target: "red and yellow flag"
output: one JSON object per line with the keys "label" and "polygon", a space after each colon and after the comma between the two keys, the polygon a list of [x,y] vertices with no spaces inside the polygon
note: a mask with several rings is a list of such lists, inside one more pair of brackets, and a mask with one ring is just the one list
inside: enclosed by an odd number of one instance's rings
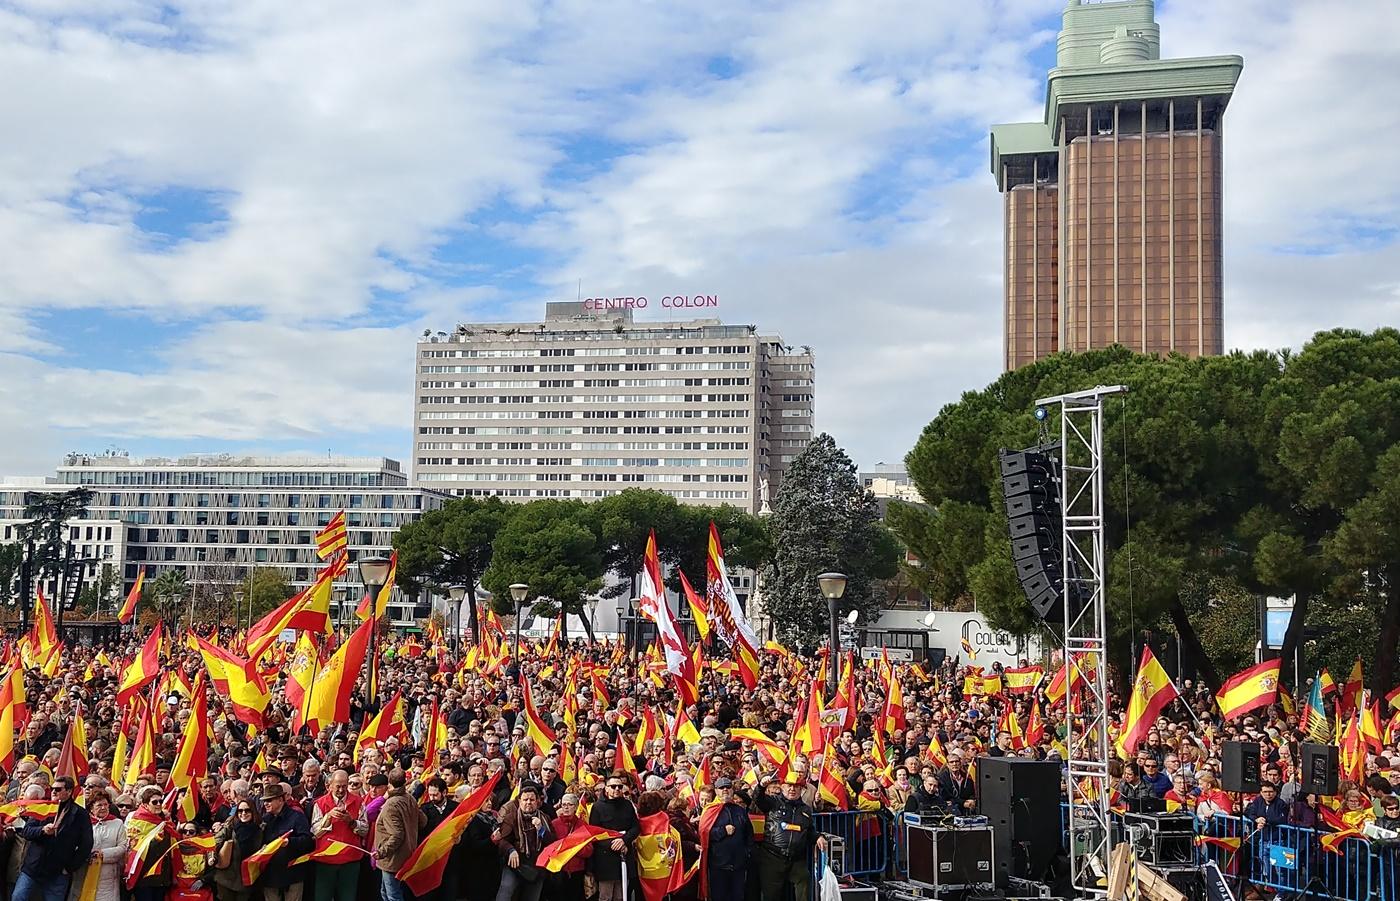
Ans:
{"label": "red and yellow flag", "polygon": [[329,634],[331,630],[330,605],[334,581],[346,573],[348,566],[348,555],[342,551],[317,573],[314,583],[300,595],[301,601],[286,627],[320,634]]}
{"label": "red and yellow flag", "polygon": [[134,616],[136,606],[140,599],[145,575],[147,569],[143,566],[138,569],[138,575],[132,588],[126,597],[116,616],[121,624],[128,624]]}
{"label": "red and yellow flag", "polygon": [[208,717],[206,695],[204,688],[204,676],[201,672],[196,680],[190,716],[185,725],[175,762],[170,771],[170,783],[173,787],[187,790],[192,797],[196,782],[208,774],[208,755],[210,728]]}
{"label": "red and yellow flag", "polygon": [[80,710],[75,713],[67,731],[61,748],[59,760],[54,771],[54,775],[72,777],[76,782],[80,782],[88,775],[90,767],[87,755],[88,745],[85,724]]}
{"label": "red and yellow flag", "polygon": [[328,523],[315,536],[318,558],[325,560],[346,549],[348,545],[348,538],[345,511],[342,509],[332,516]]}
{"label": "red and yellow flag", "polygon": [[321,669],[313,686],[305,720],[317,726],[348,723],[350,716],[350,694],[364,662],[373,628],[377,626],[377,620],[370,619],[362,623],[336,651]]}
{"label": "red and yellow flag", "polygon": [[1362,662],[1359,656],[1355,661],[1346,683],[1342,686],[1341,695],[1342,712],[1345,716],[1360,708],[1364,689],[1364,679]]}
{"label": "red and yellow flag", "polygon": [[1262,662],[1225,680],[1216,696],[1223,719],[1228,720],[1275,701],[1279,684],[1279,676],[1282,660],[1275,659]]}
{"label": "red and yellow flag", "polygon": [[1028,694],[1033,693],[1043,679],[1044,671],[1041,667],[1033,666],[1031,667],[1007,669],[1003,671],[1003,678],[1006,694]]}
{"label": "red and yellow flag", "polygon": [[271,692],[256,665],[256,659],[243,659],[208,642],[196,635],[191,635],[190,640],[193,647],[200,652],[212,683],[217,693],[229,697],[236,715],[241,721],[260,728],[265,728],[265,712],[270,702]]}
{"label": "red and yellow flag", "polygon": [[466,796],[442,822],[424,838],[395,876],[407,885],[417,895],[422,895],[439,886],[450,854],[471,821],[490,797],[500,777],[500,773],[496,773],[480,787]]}
{"label": "red and yellow flag", "polygon": [[557,737],[554,731],[544,720],[534,705],[529,680],[522,677],[523,714],[525,721],[526,734],[535,747],[535,753],[545,755],[557,742]]}
{"label": "red and yellow flag", "polygon": [[163,625],[159,620],[136,658],[129,664],[123,674],[117,694],[118,704],[123,706],[160,675],[159,657],[163,632]]}
{"label": "red and yellow flag", "polygon": [[545,846],[538,855],[536,865],[551,873],[557,873],[582,851],[594,842],[614,839],[622,837],[623,833],[584,823],[580,823],[567,835]]}
{"label": "red and yellow flag", "polygon": [[705,598],[696,593],[683,572],[678,570],[683,591],[692,614],[699,638],[700,643],[707,642],[710,631],[709,613]]}
{"label": "red and yellow flag", "polygon": [[356,759],[363,750],[391,737],[402,737],[408,733],[401,692],[396,692],[384,705],[359,735],[355,751]]}
{"label": "red and yellow flag", "polygon": [[1173,682],[1150,649],[1144,646],[1125,716],[1124,726],[1116,743],[1116,748],[1120,758],[1127,759],[1133,754],[1154,724],[1159,714],[1170,702],[1180,696]]}
{"label": "red and yellow flag", "polygon": [[368,852],[358,846],[321,836],[316,841],[316,847],[310,852],[290,861],[288,866],[295,866],[305,863],[344,864],[359,860]]}
{"label": "red and yellow flag", "polygon": [[641,829],[635,843],[637,871],[645,901],[661,901],[667,895],[679,890],[686,883],[686,876],[679,833],[671,824],[669,817],[664,810],[640,819]]}
{"label": "red and yellow flag", "polygon": [[258,851],[245,858],[242,863],[241,872],[245,885],[255,885],[265,869],[276,855],[280,851],[286,846],[289,840],[289,834],[283,834],[265,845]]}
{"label": "red and yellow flag", "polygon": [[398,557],[397,550],[392,550],[390,556],[390,566],[385,583],[380,590],[371,608],[368,591],[362,598],[356,609],[356,616],[362,620],[370,618],[379,619],[384,617],[396,582]]}

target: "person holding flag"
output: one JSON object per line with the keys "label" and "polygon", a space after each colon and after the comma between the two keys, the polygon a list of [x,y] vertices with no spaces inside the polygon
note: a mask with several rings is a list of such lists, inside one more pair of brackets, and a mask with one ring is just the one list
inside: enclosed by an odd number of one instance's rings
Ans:
{"label": "person holding flag", "polygon": [[779,795],[767,793],[772,778],[761,780],[757,806],[765,816],[764,841],[756,845],[755,855],[761,901],[787,901],[789,885],[794,899],[808,898],[813,846],[820,851],[826,850],[826,843],[816,830],[813,810],[802,798],[805,779],[801,773],[790,769],[784,776]]}
{"label": "person holding flag", "polygon": [[68,776],[58,776],[52,784],[52,796],[58,807],[52,818],[43,821],[30,817],[22,817],[8,826],[7,830],[27,843],[18,878],[10,901],[62,901],[67,894],[73,875],[89,861],[93,845],[92,824],[89,815],[74,799],[75,780]]}
{"label": "person holding flag", "polygon": [[74,876],[72,893],[85,901],[119,901],[121,876],[128,849],[124,822],[112,813],[113,797],[108,787],[88,786],[84,793],[84,802],[90,819],[93,837],[92,854],[86,866]]}
{"label": "person holding flag", "polygon": [[260,797],[263,807],[261,839],[264,849],[285,836],[287,840],[271,859],[263,864],[262,874],[258,882],[263,891],[264,901],[301,901],[304,881],[307,874],[305,865],[291,866],[291,861],[312,851],[316,846],[303,810],[292,802],[283,783],[275,782],[265,786]]}
{"label": "person holding flag", "polygon": [[716,901],[744,901],[751,846],[754,836],[753,826],[746,809],[735,801],[733,781],[726,777],[721,777],[715,782],[716,800],[701,813],[699,828],[701,840],[701,896]]}
{"label": "person holding flag", "polygon": [[[623,793],[631,779],[630,774],[617,769],[605,781],[604,796],[594,803],[589,815],[588,824],[622,833],[621,837],[603,843],[595,849],[591,866],[597,883],[598,901],[627,901],[622,894],[623,867],[627,866],[627,856],[640,832],[640,824],[637,812],[631,801]],[[619,745],[619,754],[627,753],[625,748]]]}

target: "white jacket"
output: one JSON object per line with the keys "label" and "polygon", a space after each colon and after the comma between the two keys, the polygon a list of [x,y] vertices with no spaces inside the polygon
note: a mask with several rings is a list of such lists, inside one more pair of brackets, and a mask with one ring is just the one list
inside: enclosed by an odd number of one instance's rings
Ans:
{"label": "white jacket", "polygon": [[[113,818],[93,825],[93,851],[99,854],[101,868],[95,901],[120,901],[120,885],[128,849],[128,841],[124,821],[119,818]],[[69,901],[77,901],[89,867],[100,864],[94,861],[75,873],[68,897]]]}

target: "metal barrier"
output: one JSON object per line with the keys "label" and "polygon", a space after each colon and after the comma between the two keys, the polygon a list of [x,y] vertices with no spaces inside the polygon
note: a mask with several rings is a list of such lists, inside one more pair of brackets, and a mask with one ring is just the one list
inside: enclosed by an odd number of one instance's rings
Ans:
{"label": "metal barrier", "polygon": [[819,813],[815,815],[815,824],[818,832],[840,836],[844,840],[845,856],[842,875],[859,876],[882,876],[890,865],[892,857],[890,850],[895,830],[889,811],[882,809],[878,811],[847,811]]}
{"label": "metal barrier", "polygon": [[[1319,840],[1322,833],[1314,829],[1284,825],[1256,828],[1239,817],[1216,816],[1197,822],[1197,834],[1204,839],[1239,840],[1239,850],[1234,852],[1217,844],[1198,842],[1198,860],[1215,860],[1227,877],[1238,878],[1243,867],[1244,882],[1297,896],[1363,901],[1374,897],[1395,898],[1395,894],[1373,880],[1377,872],[1386,868],[1387,859],[1393,860],[1393,852],[1373,848],[1366,839],[1354,838],[1344,842],[1339,853],[1325,852]],[[1380,895],[1373,895],[1373,887],[1380,890]]]}

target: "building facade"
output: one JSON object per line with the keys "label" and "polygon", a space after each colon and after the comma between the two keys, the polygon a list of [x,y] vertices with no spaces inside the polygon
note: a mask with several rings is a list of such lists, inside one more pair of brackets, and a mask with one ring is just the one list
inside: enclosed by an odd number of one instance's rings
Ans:
{"label": "building facade", "polygon": [[[213,591],[234,588],[256,568],[276,567],[294,589],[310,585],[322,563],[316,556],[314,536],[338,510],[345,509],[351,566],[333,593],[333,616],[343,604],[352,609],[363,593],[353,562],[361,555],[389,554],[398,528],[441,506],[447,496],[410,484],[398,461],[383,458],[332,457],[313,459],[219,455],[135,459],[120,455],[73,455],[68,456],[52,478],[0,482],[0,538],[15,541],[13,525],[22,521],[26,497],[35,491],[61,492],[82,486],[94,491],[87,518],[69,525],[77,559],[120,560],[123,593],[130,588],[143,565],[150,581],[169,569],[181,572],[196,593],[202,585]],[[419,601],[396,591],[389,607],[395,624],[407,625],[416,617]]]}
{"label": "building facade", "polygon": [[991,169],[1004,196],[1004,365],[1008,371],[1060,350],[1079,351],[1119,344],[1143,353],[1223,354],[1222,193],[1221,137],[1224,112],[1244,63],[1238,55],[1162,60],[1153,0],[1120,0],[1092,3],[1070,0],[1058,38],[1056,67],[1048,74],[1044,121],[993,126],[991,136]]}
{"label": "building facade", "polygon": [[715,319],[663,322],[634,322],[633,307],[608,310],[600,300],[549,304],[542,322],[459,325],[452,333],[426,334],[417,346],[413,474],[417,483],[457,496],[496,496],[519,502],[544,497],[597,499],[634,487],[663,491],[688,504],[730,504],[758,513],[777,490],[785,468],[812,438],[814,406],[814,360],[810,349],[792,350],[780,337],[760,334],[754,326],[729,326]]}

